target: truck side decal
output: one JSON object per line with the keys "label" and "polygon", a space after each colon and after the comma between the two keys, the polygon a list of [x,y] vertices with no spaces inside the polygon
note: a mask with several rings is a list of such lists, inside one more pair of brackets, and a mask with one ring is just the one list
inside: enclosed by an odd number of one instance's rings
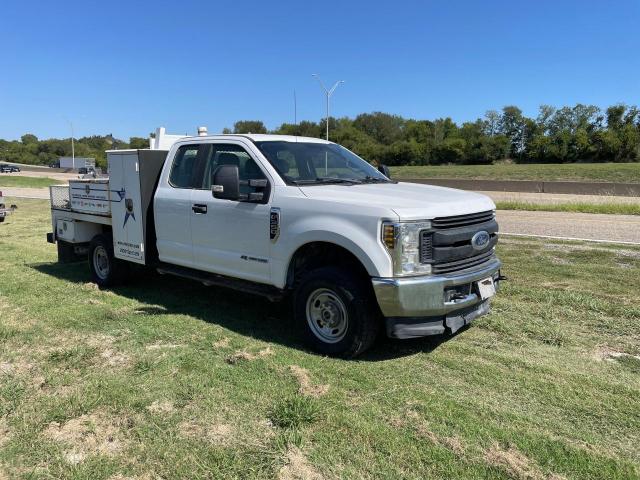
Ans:
{"label": "truck side decal", "polygon": [[280,232],[280,208],[274,208],[276,207],[270,209],[270,223],[269,232],[270,240],[274,242],[278,239]]}

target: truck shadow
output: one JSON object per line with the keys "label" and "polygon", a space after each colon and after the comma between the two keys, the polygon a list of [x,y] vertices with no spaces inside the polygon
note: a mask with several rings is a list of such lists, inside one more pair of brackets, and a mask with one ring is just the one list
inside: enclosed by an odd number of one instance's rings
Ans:
{"label": "truck shadow", "polygon": [[[172,276],[164,276],[150,270],[135,271],[126,285],[107,289],[114,293],[146,305],[135,308],[136,312],[145,315],[189,315],[202,321],[220,326],[242,335],[296,349],[307,350],[297,336],[288,301],[273,303],[263,298],[220,287],[206,287],[197,282]],[[411,340],[392,340],[381,334],[381,338],[375,346],[356,360],[363,361],[381,361],[421,353],[429,353],[452,337],[434,337]],[[83,285],[91,281],[89,272],[85,262],[71,264],[47,263],[32,264],[31,267],[40,272],[70,282]],[[76,292],[80,289],[69,289]]]}

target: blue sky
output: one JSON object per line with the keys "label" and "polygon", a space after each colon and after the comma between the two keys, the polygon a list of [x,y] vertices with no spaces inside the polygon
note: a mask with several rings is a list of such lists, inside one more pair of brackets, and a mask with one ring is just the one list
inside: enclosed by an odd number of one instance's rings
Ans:
{"label": "blue sky", "polygon": [[145,136],[161,124],[173,133],[194,132],[197,125],[207,125],[215,133],[241,119],[262,119],[270,129],[293,118],[293,89],[297,92],[299,119],[319,120],[324,114],[323,96],[311,73],[319,73],[327,84],[342,78],[346,83],[338,88],[332,100],[332,115],[354,116],[362,112],[383,111],[421,119],[449,116],[459,122],[481,117],[485,111],[514,103],[534,117],[540,104],[571,105],[578,102],[606,106],[615,103],[640,104],[640,4],[637,0],[603,1],[544,0],[524,1],[489,0],[392,2],[358,1],[271,1],[214,2],[185,0],[181,2],[111,1],[4,1],[0,9],[0,138],[13,139],[28,131],[42,138],[70,136],[66,118],[73,120],[77,136],[112,133],[118,137]]}

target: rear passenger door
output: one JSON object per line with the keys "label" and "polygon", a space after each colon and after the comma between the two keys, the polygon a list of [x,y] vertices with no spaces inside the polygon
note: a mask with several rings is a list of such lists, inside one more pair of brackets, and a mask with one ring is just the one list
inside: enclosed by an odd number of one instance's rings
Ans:
{"label": "rear passenger door", "polygon": [[230,141],[202,145],[202,168],[200,189],[192,189],[191,229],[194,261],[198,269],[262,283],[270,283],[269,199],[268,188],[241,186],[241,193],[264,191],[264,200],[260,203],[219,199],[214,198],[211,192],[212,179],[216,168],[222,165],[238,165],[240,179],[246,181],[252,179],[269,179],[259,165],[241,143]]}
{"label": "rear passenger door", "polygon": [[200,145],[194,144],[180,146],[173,157],[168,184],[159,183],[154,199],[154,213],[158,252],[160,260],[169,263],[190,267],[194,266],[192,250],[191,223],[192,204],[191,199],[192,190],[200,182],[198,165],[200,161]]}

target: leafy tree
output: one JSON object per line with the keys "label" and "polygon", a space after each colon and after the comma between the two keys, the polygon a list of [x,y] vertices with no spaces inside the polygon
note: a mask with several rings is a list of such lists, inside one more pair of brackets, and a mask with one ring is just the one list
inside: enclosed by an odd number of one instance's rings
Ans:
{"label": "leafy tree", "polygon": [[136,149],[144,149],[149,148],[149,140],[145,138],[139,137],[130,137],[129,142],[129,148]]}
{"label": "leafy tree", "polygon": [[38,144],[38,137],[32,134],[25,134],[21,136],[21,140],[22,144],[26,145],[33,144]]}
{"label": "leafy tree", "polygon": [[243,121],[237,121],[234,125],[233,133],[240,134],[245,134],[249,133],[258,134],[267,134],[267,129],[262,121],[256,120],[245,120]]}

